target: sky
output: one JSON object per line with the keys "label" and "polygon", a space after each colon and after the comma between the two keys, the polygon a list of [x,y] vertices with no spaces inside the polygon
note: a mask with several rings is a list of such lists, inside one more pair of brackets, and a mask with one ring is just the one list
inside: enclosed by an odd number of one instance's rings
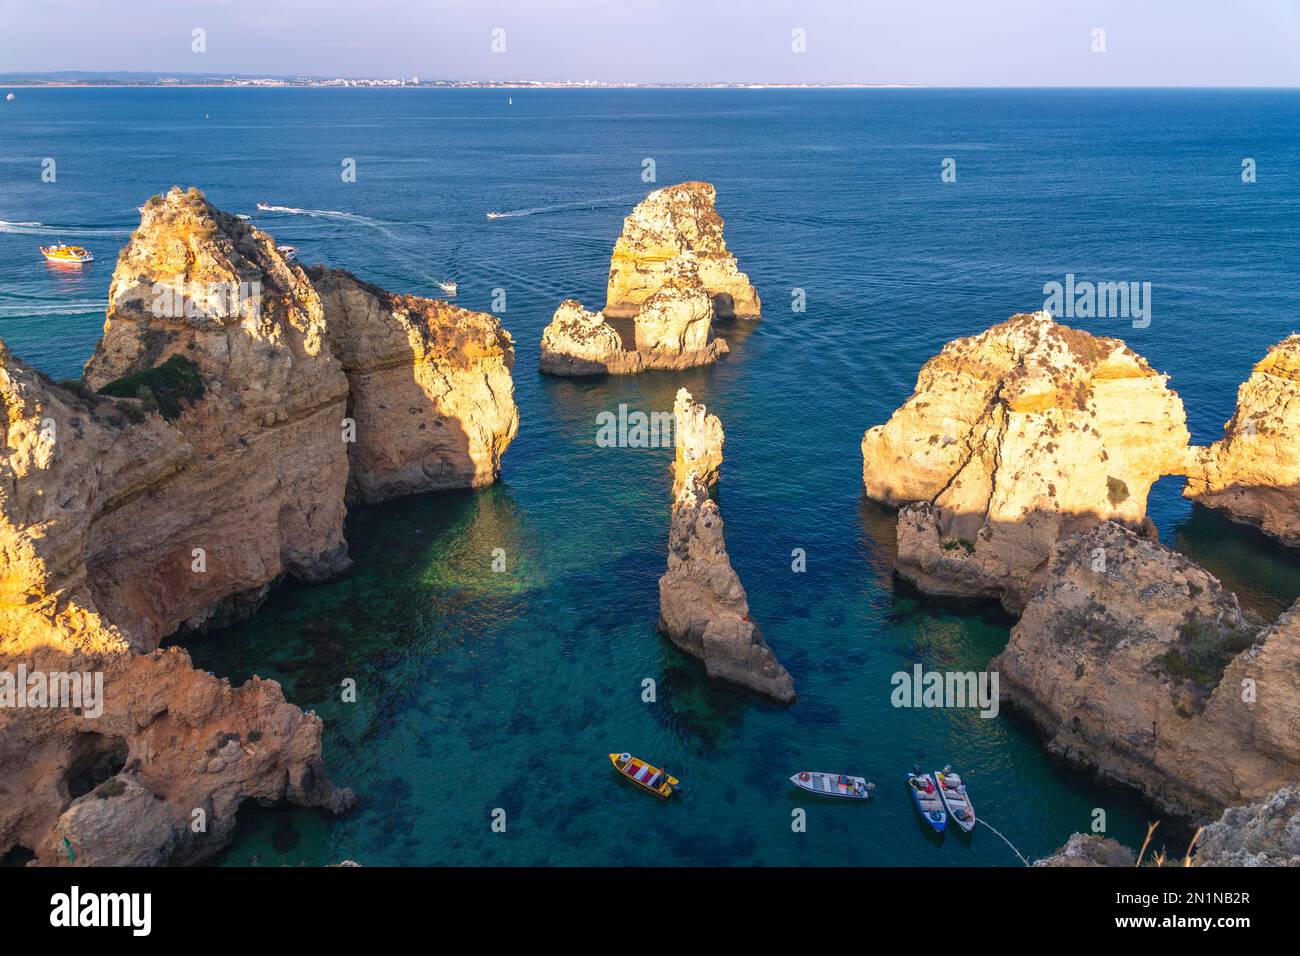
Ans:
{"label": "sky", "polygon": [[[1300,0],[771,0],[0,0],[0,73],[69,70],[482,79],[594,80],[608,82],[878,83],[935,86],[1300,86]],[[193,50],[195,29],[204,30],[206,51]]]}

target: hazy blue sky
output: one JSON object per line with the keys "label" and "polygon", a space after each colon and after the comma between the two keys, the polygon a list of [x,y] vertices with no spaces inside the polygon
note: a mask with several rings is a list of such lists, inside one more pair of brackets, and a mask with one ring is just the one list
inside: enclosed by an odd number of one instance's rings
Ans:
{"label": "hazy blue sky", "polygon": [[[71,69],[496,79],[511,78],[659,81],[865,82],[943,85],[1300,85],[1300,0],[765,0],[195,0],[0,0],[0,72]],[[191,52],[191,30],[206,30],[207,53]],[[491,32],[504,28],[506,52],[491,52]],[[806,31],[806,53],[792,51],[792,29]],[[1095,28],[1105,29],[1106,53],[1091,51]]]}

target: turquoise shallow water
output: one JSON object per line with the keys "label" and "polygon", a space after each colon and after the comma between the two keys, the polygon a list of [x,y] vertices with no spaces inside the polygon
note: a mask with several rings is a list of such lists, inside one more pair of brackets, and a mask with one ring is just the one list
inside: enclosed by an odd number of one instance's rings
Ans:
{"label": "turquoise shallow water", "polygon": [[[1296,325],[1290,268],[1296,261],[1299,94],[1271,92],[1003,91],[514,91],[398,91],[26,90],[0,113],[0,338],[55,377],[74,375],[98,338],[113,260],[145,197],[174,183],[201,185],[212,199],[319,260],[396,290],[435,295],[437,278],[457,277],[464,306],[489,309],[493,288],[507,289],[505,324],[517,338],[516,395],[522,422],[499,485],[483,492],[421,497],[352,512],[347,529],[356,571],[326,586],[283,585],[253,620],[187,643],[198,664],[237,681],[255,673],[282,681],[287,697],[324,717],[329,772],[362,798],[354,815],[330,822],[307,810],[246,808],[225,863],[508,864],[1016,864],[1016,856],[989,831],[934,840],[908,803],[901,777],[914,761],[968,770],[977,810],[1030,856],[1047,854],[1104,808],[1112,836],[1136,843],[1153,813],[1140,802],[1049,761],[1032,732],[1009,715],[892,708],[889,675],[913,666],[977,671],[1005,645],[1009,621],[994,609],[946,606],[899,590],[891,576],[892,517],[861,498],[860,435],[907,398],[920,365],[946,342],[1043,303],[1042,284],[1065,275],[1153,283],[1153,322],[1143,330],[1112,318],[1075,324],[1122,337],[1166,373],[1185,400],[1195,442],[1215,439],[1253,362]],[[716,183],[729,242],[765,300],[763,321],[731,331],[732,355],[711,370],[568,382],[536,374],[539,333],[562,297],[601,304],[610,249],[626,212],[649,189],[640,179],[643,158],[655,158],[659,184],[702,178]],[[653,633],[667,538],[670,450],[598,449],[596,415],[618,406],[665,411],[682,383],[723,418],[728,441],[720,497],[731,555],[770,642],[795,677],[801,700],[784,710],[716,685]],[[1274,615],[1300,593],[1296,556],[1183,502],[1175,478],[1156,487],[1150,508],[1164,538],[1220,574],[1259,614]],[[681,799],[664,804],[613,778],[605,754],[625,749],[663,762],[687,784]],[[864,806],[799,797],[785,779],[797,769],[849,770],[878,782],[878,798]],[[77,275],[45,267],[34,247],[53,238],[86,243],[99,260]],[[340,702],[339,683],[350,676],[360,688],[356,705]],[[1257,159],[1259,182],[1240,182],[1241,157]],[[57,158],[58,182],[40,182],[40,159]],[[942,158],[957,159],[958,182],[940,183]],[[808,810],[808,833],[791,833],[793,808]],[[342,158],[357,160],[358,182],[340,182]],[[793,548],[807,550],[807,573],[790,573]],[[807,312],[790,311],[791,289],[806,289]],[[658,702],[641,701],[643,679],[658,681]],[[507,550],[508,572],[491,572],[496,547]],[[495,807],[507,811],[506,833],[489,828]],[[297,212],[256,213],[258,200]],[[487,209],[518,214],[487,222]]]}

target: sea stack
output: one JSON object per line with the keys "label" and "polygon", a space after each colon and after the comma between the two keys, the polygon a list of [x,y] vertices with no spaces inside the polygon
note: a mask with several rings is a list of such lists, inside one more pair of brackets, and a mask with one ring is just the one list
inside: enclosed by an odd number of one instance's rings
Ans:
{"label": "sea stack", "polygon": [[[725,340],[714,336],[714,318],[758,317],[760,302],[747,277],[739,271],[723,240],[723,224],[714,207],[715,191],[711,183],[685,183],[652,192],[628,217],[612,254],[606,308],[592,313],[572,298],[560,304],[541,340],[541,371],[559,375],[630,374],[648,370],[679,370],[713,363],[730,350]],[[608,321],[632,318],[631,342]]]}
{"label": "sea stack", "polygon": [[1225,437],[1207,448],[1197,450],[1192,459],[1184,495],[1206,506],[1220,510],[1235,521],[1253,525],[1290,547],[1300,547],[1300,335],[1292,335],[1269,350],[1239,389],[1235,414],[1225,427]]}
{"label": "sea stack", "polygon": [[[186,863],[207,859],[229,842],[237,808],[246,800],[291,801],[341,812],[353,797],[329,782],[320,759],[321,721],[287,703],[276,682],[253,679],[238,688],[193,668],[182,649],[156,650],[164,636],[250,614],[281,577],[320,581],[349,567],[343,528],[347,498],[370,502],[406,492],[481,485],[492,480],[517,426],[510,374],[513,346],[495,318],[427,300],[392,295],[334,270],[306,270],[286,259],[270,236],[211,206],[200,192],[175,190],[149,201],[113,275],[105,332],[80,381],[57,386],[0,346],[0,391],[6,431],[0,454],[0,671],[103,673],[103,715],[69,707],[0,708],[0,856],[19,846],[46,863]],[[205,809],[208,829],[196,834],[190,825],[194,808]]]}
{"label": "sea stack", "polygon": [[1183,473],[1189,439],[1182,402],[1163,377],[1117,339],[1096,337],[1055,323],[1048,312],[1017,315],[979,335],[951,342],[921,368],[915,391],[886,424],[868,429],[862,442],[866,494],[874,500],[899,507],[897,570],[921,589],[936,594],[998,598],[1011,611],[1022,608],[1041,581],[1058,542],[1107,519],[1154,536],[1145,512],[1148,490],[1161,475]]}
{"label": "sea stack", "polygon": [[643,303],[663,286],[668,276],[683,273],[692,274],[712,299],[718,318],[758,318],[761,303],[747,276],[739,270],[734,256],[727,250],[723,234],[724,223],[716,208],[716,189],[711,183],[695,181],[677,184],[652,191],[626,218],[621,235],[615,245],[611,260],[605,314],[616,318],[634,316]]}
{"label": "sea stack", "polygon": [[659,580],[660,602],[659,630],[684,651],[702,660],[709,677],[726,680],[782,703],[792,703],[796,696],[792,679],[768,646],[758,625],[750,619],[747,595],[731,565],[726,548],[722,518],[716,502],[709,496],[709,484],[716,482],[722,459],[722,424],[682,388],[677,393],[674,410],[679,452],[674,463],[675,498],[672,506],[667,571]]}
{"label": "sea stack", "polygon": [[1042,585],[1025,608],[1004,652],[988,666],[999,675],[1003,699],[1036,722],[1046,737],[1049,750],[1104,777],[1134,787],[1166,811],[1197,819],[1211,818],[1228,806],[1258,800],[1300,778],[1300,603],[1264,630],[1244,615],[1235,597],[1212,575],[1183,556],[1113,522],[1102,522],[1060,544]]}

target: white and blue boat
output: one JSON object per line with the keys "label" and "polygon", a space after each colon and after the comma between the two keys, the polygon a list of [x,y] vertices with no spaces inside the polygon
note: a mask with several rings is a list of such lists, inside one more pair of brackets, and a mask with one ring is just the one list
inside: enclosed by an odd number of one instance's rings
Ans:
{"label": "white and blue boat", "polygon": [[947,765],[943,770],[932,775],[937,782],[939,795],[951,819],[965,832],[971,832],[977,819],[963,779]]}
{"label": "white and blue boat", "polygon": [[869,799],[874,791],[875,785],[858,776],[843,774],[801,771],[790,777],[790,781],[796,786],[806,791],[821,795],[863,800]]}
{"label": "white and blue boat", "polygon": [[932,775],[928,773],[911,772],[907,774],[907,785],[916,806],[925,820],[939,833],[943,833],[946,827],[948,814]]}

